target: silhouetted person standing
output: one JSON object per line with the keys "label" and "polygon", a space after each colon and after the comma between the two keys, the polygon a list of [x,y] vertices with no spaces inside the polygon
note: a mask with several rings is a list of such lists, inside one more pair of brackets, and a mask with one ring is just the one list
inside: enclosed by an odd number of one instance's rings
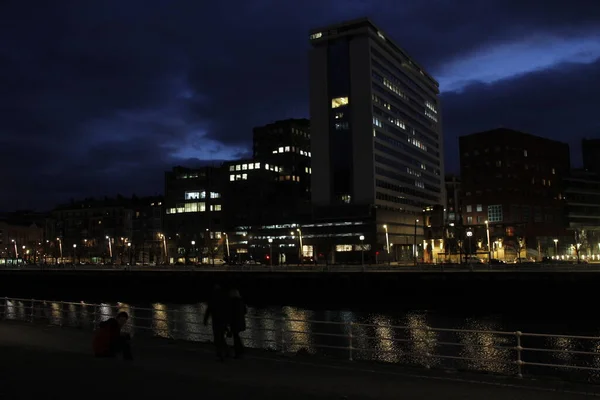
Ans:
{"label": "silhouetted person standing", "polygon": [[101,323],[98,328],[94,336],[93,343],[93,350],[96,357],[116,357],[118,353],[122,353],[125,360],[132,360],[130,341],[130,335],[121,332],[122,327],[127,323],[129,317],[126,312],[119,312],[115,318],[111,318]]}
{"label": "silhouetted person standing", "polygon": [[230,326],[232,337],[233,337],[235,358],[241,358],[244,352],[244,346],[241,338],[240,337],[240,333],[246,330],[246,318],[247,308],[241,297],[241,296],[238,290],[233,289],[229,291],[229,298]]}
{"label": "silhouetted person standing", "polygon": [[212,320],[212,326],[214,342],[218,358],[219,358],[222,362],[227,351],[227,346],[225,336],[227,331],[228,319],[229,316],[227,296],[223,290],[219,285],[215,285],[211,298],[209,299],[204,319],[204,324],[207,325],[210,317]]}

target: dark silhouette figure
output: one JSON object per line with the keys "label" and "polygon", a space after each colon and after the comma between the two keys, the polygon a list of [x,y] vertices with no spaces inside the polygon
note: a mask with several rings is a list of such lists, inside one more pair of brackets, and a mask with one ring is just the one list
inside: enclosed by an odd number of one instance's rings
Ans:
{"label": "dark silhouette figure", "polygon": [[126,312],[119,312],[116,318],[111,318],[101,323],[95,333],[93,340],[93,350],[96,357],[111,358],[115,358],[120,352],[125,360],[132,360],[130,340],[130,335],[121,332],[122,327],[127,323],[129,317]]}
{"label": "dark silhouette figure", "polygon": [[227,332],[228,318],[228,300],[226,295],[222,288],[218,285],[215,285],[211,298],[209,299],[204,318],[204,324],[207,325],[209,319],[212,319],[212,326],[214,342],[216,349],[217,357],[222,361],[223,361],[227,351],[227,345],[225,337]]}
{"label": "dark silhouette figure", "polygon": [[242,358],[244,351],[244,346],[241,338],[240,337],[240,333],[246,330],[246,321],[245,317],[247,312],[247,308],[241,297],[241,296],[238,290],[233,289],[229,291],[229,319],[231,334],[233,338],[234,346],[234,352],[235,358]]}

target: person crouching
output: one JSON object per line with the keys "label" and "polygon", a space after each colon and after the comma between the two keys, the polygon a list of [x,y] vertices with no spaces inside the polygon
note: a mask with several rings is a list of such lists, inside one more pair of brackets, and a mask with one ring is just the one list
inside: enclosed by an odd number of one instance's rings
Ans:
{"label": "person crouching", "polygon": [[96,357],[103,358],[115,358],[120,352],[125,360],[132,360],[130,340],[130,335],[126,333],[121,332],[122,327],[127,323],[129,317],[126,312],[119,312],[115,318],[111,318],[101,323],[95,333],[93,341],[93,350]]}

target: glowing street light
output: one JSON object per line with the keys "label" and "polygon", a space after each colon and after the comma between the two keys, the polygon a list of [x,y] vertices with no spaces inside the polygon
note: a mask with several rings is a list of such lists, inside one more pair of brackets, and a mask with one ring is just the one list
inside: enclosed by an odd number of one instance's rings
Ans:
{"label": "glowing street light", "polygon": [[273,239],[271,238],[268,239],[269,247],[269,256],[270,264],[272,267],[273,263],[272,252],[272,247]]}
{"label": "glowing street light", "polygon": [[487,242],[488,254],[488,263],[492,264],[491,263],[491,254],[490,241],[490,237],[489,224],[488,220],[485,221],[486,229]]}
{"label": "glowing street light", "polygon": [[365,236],[361,234],[359,238],[361,242],[361,262],[364,269],[364,242]]}
{"label": "glowing street light", "polygon": [[[556,239],[553,239],[555,246],[555,255],[558,256],[558,242],[559,240],[555,238]],[[599,246],[600,248],[600,243]]]}
{"label": "glowing street light", "polygon": [[[228,259],[227,260],[228,264],[230,261],[230,250],[229,245],[228,234],[225,232],[223,232],[223,234],[225,237],[226,246],[227,254]],[[245,234],[244,235],[245,237]]]}
{"label": "glowing street light", "polygon": [[111,262],[112,264],[113,260],[112,244],[112,240],[111,239],[107,234],[106,239],[108,240],[109,254]]}

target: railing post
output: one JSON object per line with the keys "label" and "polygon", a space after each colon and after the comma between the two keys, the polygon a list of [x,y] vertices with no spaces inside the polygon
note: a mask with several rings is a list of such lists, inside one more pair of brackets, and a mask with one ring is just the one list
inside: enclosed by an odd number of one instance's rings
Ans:
{"label": "railing post", "polygon": [[517,360],[516,365],[517,363],[518,372],[517,377],[522,378],[523,377],[522,370],[523,365],[522,354],[523,349],[521,341],[522,333],[521,331],[517,331],[516,333],[515,331],[516,339]]}
{"label": "railing post", "polygon": [[353,324],[355,324],[351,321],[348,325],[348,330],[349,350],[349,361],[353,361]]}
{"label": "railing post", "polygon": [[35,315],[34,317],[35,309],[35,299],[31,299],[31,309],[30,318],[30,322],[33,323],[34,321]]}
{"label": "railing post", "polygon": [[282,317],[281,320],[280,324],[281,324],[280,328],[281,342],[280,344],[281,348],[281,353],[284,354],[285,354],[286,347],[285,336],[285,317]]}

